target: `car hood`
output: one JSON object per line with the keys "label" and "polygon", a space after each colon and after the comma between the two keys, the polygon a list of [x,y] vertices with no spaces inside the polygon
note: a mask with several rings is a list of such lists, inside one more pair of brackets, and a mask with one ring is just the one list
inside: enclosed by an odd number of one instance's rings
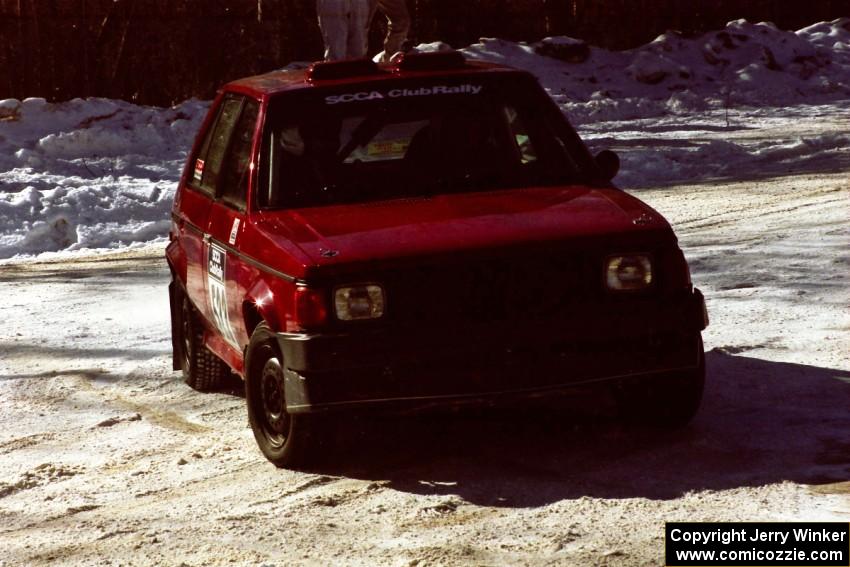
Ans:
{"label": "car hood", "polygon": [[561,241],[576,238],[644,233],[648,231],[665,233],[674,238],[666,220],[650,207],[621,190],[571,186],[554,188],[523,189],[435,196],[431,197],[264,212],[259,215],[257,226],[272,241],[283,239],[299,247],[313,266],[320,266],[398,258],[480,248],[495,248],[531,242]]}

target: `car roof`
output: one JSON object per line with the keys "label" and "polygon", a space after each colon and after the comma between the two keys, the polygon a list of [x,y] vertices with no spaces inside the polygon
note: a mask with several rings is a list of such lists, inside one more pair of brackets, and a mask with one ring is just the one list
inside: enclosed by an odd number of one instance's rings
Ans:
{"label": "car roof", "polygon": [[392,65],[377,66],[378,72],[366,74],[356,74],[339,78],[317,80],[311,77],[310,69],[279,70],[260,75],[243,78],[229,83],[223,87],[223,91],[240,93],[259,99],[267,98],[284,92],[318,87],[350,85],[358,85],[368,83],[377,83],[401,79],[430,79],[443,77],[470,76],[479,76],[483,74],[514,73],[526,73],[513,68],[491,63],[475,61],[465,61],[463,67],[443,69],[415,70],[404,70]]}

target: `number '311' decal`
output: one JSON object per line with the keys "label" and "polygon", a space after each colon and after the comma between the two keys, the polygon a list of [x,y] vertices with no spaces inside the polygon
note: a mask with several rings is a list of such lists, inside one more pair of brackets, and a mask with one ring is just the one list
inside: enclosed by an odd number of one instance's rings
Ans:
{"label": "number '311' decal", "polygon": [[226,264],[226,251],[213,244],[209,244],[207,269],[208,277],[208,296],[211,310],[215,324],[225,339],[234,346],[238,346],[235,335],[229,319],[225,284]]}

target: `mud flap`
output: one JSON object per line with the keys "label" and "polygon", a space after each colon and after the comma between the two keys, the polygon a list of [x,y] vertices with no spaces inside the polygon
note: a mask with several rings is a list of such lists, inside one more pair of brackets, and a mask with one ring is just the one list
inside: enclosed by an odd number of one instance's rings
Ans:
{"label": "mud flap", "polygon": [[173,370],[182,370],[181,361],[180,350],[182,346],[179,339],[179,317],[181,313],[181,307],[178,303],[178,292],[180,289],[173,279],[169,284],[168,288],[169,292],[169,299],[171,319],[172,364]]}
{"label": "mud flap", "polygon": [[692,316],[694,321],[697,323],[697,330],[701,331],[708,327],[709,319],[706,304],[703,294],[699,289],[694,288],[693,293],[693,312]]}

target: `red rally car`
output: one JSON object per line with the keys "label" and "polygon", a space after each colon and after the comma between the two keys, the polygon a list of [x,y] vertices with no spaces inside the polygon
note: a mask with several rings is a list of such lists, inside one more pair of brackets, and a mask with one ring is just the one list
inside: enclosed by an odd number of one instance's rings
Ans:
{"label": "red rally car", "polygon": [[305,465],[322,442],[317,425],[328,411],[488,402],[511,403],[529,397],[550,396],[589,382],[610,382],[627,414],[661,425],[682,425],[691,419],[700,404],[705,374],[701,331],[708,323],[702,294],[692,286],[687,263],[668,222],[649,206],[610,184],[618,168],[617,156],[608,150],[594,157],[534,77],[520,70],[465,60],[460,53],[411,54],[384,67],[365,61],[318,63],[306,70],[276,72],[229,83],[218,95],[194,145],[176,195],[167,258],[173,278],[170,287],[174,364],[194,389],[214,390],[234,373],[245,380],[249,420],[263,455],[278,466]]}

